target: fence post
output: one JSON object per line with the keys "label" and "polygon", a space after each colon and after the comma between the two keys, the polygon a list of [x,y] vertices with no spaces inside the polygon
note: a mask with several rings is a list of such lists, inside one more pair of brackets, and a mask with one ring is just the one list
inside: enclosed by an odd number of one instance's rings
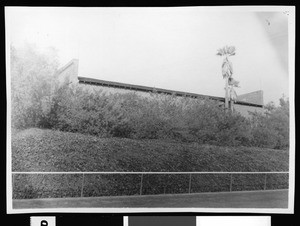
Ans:
{"label": "fence post", "polygon": [[230,180],[230,193],[232,190],[232,179],[233,175],[231,173]]}
{"label": "fence post", "polygon": [[189,194],[191,191],[191,182],[192,174],[190,174],[189,181]]}
{"label": "fence post", "polygon": [[164,195],[166,192],[167,183],[168,179],[168,175],[166,173],[164,176]]}
{"label": "fence post", "polygon": [[140,187],[140,195],[142,195],[142,193],[143,185],[142,187],[143,181],[143,174],[141,174],[141,178]]}
{"label": "fence post", "polygon": [[83,174],[82,180],[81,191],[81,197],[83,197],[83,193],[84,181],[84,172]]}
{"label": "fence post", "polygon": [[14,189],[14,173],[12,173],[12,192]]}
{"label": "fence post", "polygon": [[266,190],[266,184],[267,178],[267,174],[265,174],[264,183],[264,190]]}

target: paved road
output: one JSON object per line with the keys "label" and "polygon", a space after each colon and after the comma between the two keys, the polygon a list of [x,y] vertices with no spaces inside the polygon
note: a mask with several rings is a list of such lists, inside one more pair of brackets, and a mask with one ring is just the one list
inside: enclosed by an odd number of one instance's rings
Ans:
{"label": "paved road", "polygon": [[178,208],[187,208],[191,207],[202,208],[288,208],[288,190],[284,189],[285,190],[259,191],[227,192],[213,193],[163,195],[154,195],[132,196],[110,197],[98,197],[76,198],[56,198],[21,200],[13,200],[13,209],[36,208],[66,208],[89,207],[93,208],[102,207],[108,208],[137,207],[149,207],[153,208],[157,207]]}

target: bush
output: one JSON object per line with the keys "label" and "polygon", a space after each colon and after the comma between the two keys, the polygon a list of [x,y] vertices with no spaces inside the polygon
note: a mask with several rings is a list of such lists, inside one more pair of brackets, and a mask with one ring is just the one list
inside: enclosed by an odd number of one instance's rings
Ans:
{"label": "bush", "polygon": [[62,175],[56,174],[50,174],[46,175],[40,174],[41,175],[35,174],[29,175],[23,174],[18,175],[13,175],[13,199],[21,199],[44,198],[50,198],[73,197],[79,197],[81,193],[81,187],[82,175],[78,175],[66,174]]}
{"label": "bush", "polygon": [[219,192],[230,191],[230,175],[228,174],[195,174],[197,175],[192,175],[192,183],[191,190],[193,193],[206,192]]}
{"label": "bush", "polygon": [[251,119],[243,117],[237,112],[227,113],[220,107],[218,102],[207,99],[197,99],[183,98],[167,95],[152,94],[147,97],[138,95],[134,93],[120,94],[117,93],[113,94],[103,92],[99,87],[94,89],[90,88],[86,88],[80,85],[62,87],[56,92],[50,114],[50,119],[52,127],[63,131],[76,132],[94,135],[102,137],[121,137],[139,139],[164,139],[175,140],[183,142],[196,142],[202,144],[211,144],[225,146],[252,146],[276,148],[286,148],[288,145],[288,114],[286,109],[287,103],[283,107],[275,108],[266,114],[254,113]]}
{"label": "bush", "polygon": [[140,191],[140,175],[134,175],[112,174],[100,174],[98,175],[86,175],[85,177],[83,194],[85,197],[98,196],[112,196],[133,195],[138,195]]}
{"label": "bush", "polygon": [[21,49],[16,49],[11,45],[11,69],[10,73],[11,79],[11,96],[12,118],[12,128],[21,129],[32,127],[47,127],[47,115],[50,111],[52,99],[51,95],[55,84],[55,73],[58,67],[57,55],[55,50],[51,49],[47,52],[42,53],[34,46],[29,44]]}
{"label": "bush", "polygon": [[[112,196],[117,196],[140,195],[141,190],[143,195],[168,194],[192,193],[209,192],[230,192],[230,174],[193,174],[191,178],[191,186],[189,191],[190,174],[144,174],[141,181],[141,175],[137,174],[85,174],[84,178],[79,174],[56,175],[46,174],[44,175],[14,175],[13,198],[16,199],[48,198],[77,197],[89,197]],[[239,174],[233,175],[232,179],[231,190],[234,191],[286,189],[288,188],[288,175],[284,174],[275,174],[268,175],[265,181],[265,175],[251,175]]]}
{"label": "bush", "polygon": [[189,193],[189,175],[181,174],[177,175],[167,174],[147,174],[143,176],[143,188],[142,193],[143,195],[164,194],[172,194],[185,193]]}
{"label": "bush", "polygon": [[89,90],[77,85],[71,86],[68,85],[59,89],[54,98],[54,102],[52,110],[51,120],[53,123],[53,128],[64,131],[95,135],[97,136],[106,137],[114,136],[119,137],[129,137],[131,133],[131,129],[128,124],[126,101],[130,101],[130,97],[117,94],[113,95],[108,95],[100,90]]}
{"label": "bush", "polygon": [[38,52],[33,46],[29,46],[23,50],[17,50],[11,47],[12,108],[12,125],[14,129],[22,129],[33,127],[48,128],[71,132],[87,134],[102,137],[119,137],[139,139],[165,139],[186,142],[196,142],[202,144],[211,144],[223,146],[252,146],[287,149],[289,145],[289,101],[282,97],[278,108],[273,104],[268,104],[266,113],[260,114],[254,113],[251,119],[246,118],[235,112],[225,112],[218,102],[204,98],[194,99],[154,93],[144,96],[133,93],[122,94],[118,93],[105,93],[101,88],[81,85],[77,84],[58,86],[58,81],[55,75],[58,64],[56,58],[55,51],[45,54]]}
{"label": "bush", "polygon": [[[83,196],[131,195],[140,194],[141,174],[125,175],[126,172],[238,172],[268,172],[289,171],[289,153],[283,150],[278,150],[247,147],[223,147],[211,145],[201,145],[197,143],[182,143],[159,140],[138,140],[122,138],[99,138],[89,135],[41,129],[28,129],[17,133],[12,138],[12,171],[17,172],[78,172],[78,174],[59,175],[55,174],[13,174],[13,189],[14,198],[77,197],[81,195],[82,176],[81,172],[124,172],[124,174],[85,174]],[[189,173],[184,174],[161,174],[143,175],[143,194],[158,194],[187,193],[189,189]],[[205,174],[201,175],[193,174],[191,178],[192,183],[191,192],[224,191],[229,191],[230,185],[230,174]],[[233,175],[232,190],[252,190],[263,189],[264,175],[239,175]],[[288,174],[267,174],[267,189],[288,188]]]}
{"label": "bush", "polygon": [[289,153],[281,150],[266,149],[249,147],[224,147],[212,145],[203,145],[196,143],[183,143],[160,140],[138,140],[122,138],[98,138],[94,136],[74,133],[37,129],[29,129],[18,133],[12,137],[12,171],[54,171],[58,172],[65,171],[96,171],[101,172],[124,171],[147,172],[151,171],[178,172],[207,171],[288,171]]}
{"label": "bush", "polygon": [[280,100],[280,106],[276,107],[272,104],[268,104],[266,108],[266,112],[263,114],[257,114],[259,113],[252,114],[252,124],[251,133],[253,137],[252,140],[252,145],[260,147],[266,147],[280,149],[287,149],[289,146],[289,101],[283,97]]}

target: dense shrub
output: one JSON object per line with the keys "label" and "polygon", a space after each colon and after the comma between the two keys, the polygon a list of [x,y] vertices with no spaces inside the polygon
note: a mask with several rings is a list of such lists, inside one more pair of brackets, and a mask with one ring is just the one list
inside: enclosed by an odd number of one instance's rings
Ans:
{"label": "dense shrub", "polygon": [[52,112],[56,112],[50,121],[55,121],[52,127],[64,131],[84,133],[104,137],[122,137],[140,139],[168,139],[186,142],[196,142],[202,144],[212,144],[226,146],[254,146],[274,148],[287,148],[289,143],[289,122],[288,103],[284,102],[284,106],[276,107],[272,110],[265,113],[254,113],[251,118],[246,118],[236,112],[226,113],[224,111],[217,102],[207,99],[200,99],[180,98],[168,95],[154,94],[147,96],[140,96],[134,93],[121,94],[117,93],[113,94],[104,92],[99,88],[92,89],[80,85],[63,87],[63,92],[59,93],[55,96]]}
{"label": "dense shrub", "polygon": [[85,178],[84,183],[83,196],[87,197],[96,196],[111,196],[132,195],[136,195],[140,194],[140,175],[113,174],[98,174],[96,175],[86,175]]}
{"label": "dense shrub", "polygon": [[191,191],[195,193],[202,192],[215,192],[226,191],[230,191],[230,174],[193,174],[191,179]]}
{"label": "dense shrub", "polygon": [[[80,197],[81,196],[83,176],[81,172],[124,172],[124,174],[85,174],[83,196],[132,195],[140,195],[140,184],[143,180],[142,194],[162,194],[189,193],[189,174],[155,174],[149,175],[144,173],[142,181],[140,174],[127,175],[126,172],[245,172],[266,172],[288,171],[289,167],[289,151],[247,147],[224,147],[212,145],[206,145],[195,143],[182,143],[159,140],[140,140],[121,138],[99,138],[90,135],[41,129],[28,129],[17,132],[12,138],[12,172],[78,172],[78,174],[13,174],[13,190],[14,198]],[[191,178],[191,192],[229,191],[230,185],[230,174],[205,174],[201,175],[193,174]],[[233,175],[232,190],[256,190],[264,188],[265,175],[239,175]],[[268,174],[266,180],[266,189],[288,188],[288,174]]]}
{"label": "dense shrub", "polygon": [[253,137],[252,141],[253,145],[260,147],[266,147],[280,149],[287,149],[289,146],[289,100],[282,97],[280,100],[280,106],[276,107],[271,103],[266,106],[266,111],[264,114],[260,114],[256,113],[252,114],[251,123],[252,128],[251,129],[251,134]]}
{"label": "dense shrub", "polygon": [[269,147],[274,148],[276,145],[276,136],[277,136],[276,132],[266,116],[261,114],[257,114],[252,117],[253,122],[253,126],[251,130],[251,134],[253,137],[252,141],[253,146],[264,147]]}
{"label": "dense shrub", "polygon": [[39,52],[37,48],[29,44],[21,49],[16,49],[11,45],[11,57],[10,61],[11,65],[10,75],[11,81],[11,97],[12,119],[12,126],[15,128],[42,127],[48,127],[48,120],[47,116],[51,107],[52,97],[51,97],[55,84],[55,73],[58,67],[58,63],[55,50],[49,48],[48,52],[44,53]]}
{"label": "dense shrub", "polygon": [[46,54],[38,52],[35,48],[29,46],[23,51],[11,48],[12,107],[12,125],[14,129],[22,129],[32,127],[48,128],[58,130],[92,135],[102,137],[119,137],[141,139],[165,139],[186,142],[196,142],[202,144],[212,144],[224,146],[254,146],[274,148],[288,148],[289,142],[289,102],[283,98],[280,99],[280,106],[276,107],[271,104],[267,105],[267,112],[262,114],[254,113],[251,118],[246,118],[235,112],[225,112],[218,102],[207,99],[194,99],[154,93],[147,95],[140,95],[133,93],[106,93],[99,87],[94,87],[77,84],[59,86],[55,73],[58,65],[56,58],[55,51]]}
{"label": "dense shrub", "polygon": [[143,176],[143,181],[142,194],[146,195],[153,194],[172,194],[185,193],[189,193],[189,175],[181,174],[177,175],[173,174],[146,174],[144,175]]}
{"label": "dense shrub", "polygon": [[141,139],[167,139],[203,143],[223,145],[250,145],[250,121],[237,113],[225,114],[222,108],[214,101],[206,99],[199,99],[179,98],[172,96],[153,94],[147,97],[139,96],[135,93],[119,94],[103,93],[100,88],[92,89],[79,86],[69,86],[63,87],[62,91],[56,93],[52,110],[53,113],[50,121],[54,123],[52,127],[64,131],[77,132],[106,137],[114,136]]}
{"label": "dense shrub", "polygon": [[288,176],[285,174],[279,174],[269,175],[266,180],[264,175],[250,175],[240,174],[232,176],[232,183],[230,183],[231,176],[228,174],[193,174],[190,181],[190,174],[184,174],[173,175],[163,174],[144,174],[142,179],[140,174],[85,174],[85,176],[78,174],[58,175],[36,175],[14,175],[13,192],[13,199],[49,198],[74,197],[122,196],[135,195],[175,194],[186,193],[215,192],[229,192],[231,187],[231,191],[259,190],[288,189]]}
{"label": "dense shrub", "polygon": [[104,137],[116,136],[117,137],[129,137],[131,133],[131,129],[128,123],[127,112],[128,110],[124,104],[125,101],[130,101],[130,97],[123,96],[118,94],[113,95],[109,95],[100,91],[96,92],[90,91],[80,86],[70,86],[66,85],[58,90],[54,98],[54,103],[51,111],[52,113],[50,120],[53,124],[53,128],[65,131],[94,135]]}
{"label": "dense shrub", "polygon": [[34,171],[59,172],[63,171],[70,172],[74,171],[78,172],[87,172],[91,171],[98,172],[155,172],[159,171],[166,172],[225,171],[229,172],[236,171],[288,171],[289,167],[289,153],[283,150],[278,150],[248,147],[226,147],[211,145],[206,145],[195,143],[183,143],[160,140],[139,140],[123,138],[98,138],[94,136],[74,133],[40,129],[29,129],[18,133],[12,137],[12,171]]}
{"label": "dense shrub", "polygon": [[61,175],[63,174],[45,174],[47,175],[39,174],[34,174],[30,175],[26,174],[22,174],[18,175],[13,175],[13,198],[21,199],[40,198],[48,198],[75,197],[79,197],[81,194],[81,187],[82,175],[67,174]]}

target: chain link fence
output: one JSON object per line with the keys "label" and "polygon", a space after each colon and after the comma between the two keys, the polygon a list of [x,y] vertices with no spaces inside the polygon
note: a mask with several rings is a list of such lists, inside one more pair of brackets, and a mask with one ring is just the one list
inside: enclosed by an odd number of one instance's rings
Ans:
{"label": "chain link fence", "polygon": [[242,191],[263,190],[288,189],[289,172],[13,172],[12,177],[13,199],[51,198],[74,197],[122,196],[137,195],[172,194],[179,194],[209,192],[225,192]]}

